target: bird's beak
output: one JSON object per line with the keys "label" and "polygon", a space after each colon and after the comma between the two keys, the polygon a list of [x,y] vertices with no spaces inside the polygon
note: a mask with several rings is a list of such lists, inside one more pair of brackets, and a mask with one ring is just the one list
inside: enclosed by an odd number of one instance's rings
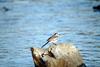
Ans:
{"label": "bird's beak", "polygon": [[58,33],[59,37],[63,37],[65,35],[59,34]]}

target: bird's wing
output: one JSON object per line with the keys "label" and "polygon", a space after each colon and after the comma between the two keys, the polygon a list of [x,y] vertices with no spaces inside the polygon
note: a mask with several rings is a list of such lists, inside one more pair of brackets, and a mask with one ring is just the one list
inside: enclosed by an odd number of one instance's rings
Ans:
{"label": "bird's wing", "polygon": [[59,37],[54,35],[50,37],[46,40],[48,41],[52,41],[51,40],[56,38]]}

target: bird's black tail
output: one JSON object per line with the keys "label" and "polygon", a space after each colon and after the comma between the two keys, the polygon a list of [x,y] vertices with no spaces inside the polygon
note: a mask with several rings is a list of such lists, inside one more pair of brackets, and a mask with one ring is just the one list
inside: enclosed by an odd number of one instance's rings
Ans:
{"label": "bird's black tail", "polygon": [[47,44],[50,42],[48,41],[40,48],[42,48]]}

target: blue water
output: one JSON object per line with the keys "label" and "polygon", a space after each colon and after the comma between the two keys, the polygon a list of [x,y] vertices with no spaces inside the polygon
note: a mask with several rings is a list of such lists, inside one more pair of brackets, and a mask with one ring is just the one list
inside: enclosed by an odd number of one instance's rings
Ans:
{"label": "blue water", "polygon": [[[90,0],[20,0],[0,0],[0,67],[34,67],[34,64],[31,56],[30,47],[40,47],[47,41],[45,40],[55,32],[57,32],[65,36],[61,37],[58,42],[65,42],[72,43],[79,49],[85,63],[88,67],[100,67],[100,12],[94,12],[92,8],[95,4],[96,5],[100,4],[100,1]],[[3,6],[7,7],[10,10],[6,11],[2,8]],[[49,45],[45,46],[48,47]]]}

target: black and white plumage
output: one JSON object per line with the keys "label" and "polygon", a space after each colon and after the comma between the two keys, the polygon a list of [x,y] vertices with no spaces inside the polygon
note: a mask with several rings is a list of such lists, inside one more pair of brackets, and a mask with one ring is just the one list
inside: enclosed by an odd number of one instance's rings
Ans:
{"label": "black and white plumage", "polygon": [[59,34],[58,33],[54,33],[52,36],[47,39],[47,42],[40,48],[43,48],[46,44],[51,43],[55,44],[56,45],[57,40],[59,36]]}

